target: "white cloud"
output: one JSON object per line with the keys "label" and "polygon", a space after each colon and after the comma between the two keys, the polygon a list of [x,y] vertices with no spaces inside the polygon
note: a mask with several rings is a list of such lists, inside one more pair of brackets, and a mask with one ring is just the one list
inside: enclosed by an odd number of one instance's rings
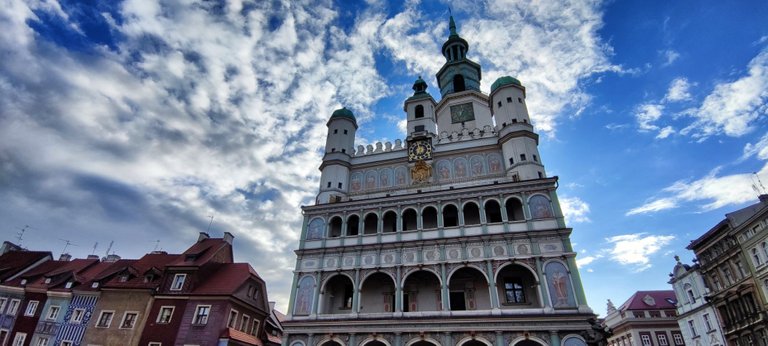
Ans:
{"label": "white cloud", "polygon": [[747,159],[755,155],[759,159],[764,160],[768,160],[768,134],[764,134],[755,144],[747,143],[743,150],[743,154],[741,160]]}
{"label": "white cloud", "polygon": [[661,116],[664,109],[664,105],[658,104],[646,103],[648,104],[642,104],[637,107],[635,111],[635,117],[639,127],[641,131],[648,131],[657,130],[660,128],[654,124]]}
{"label": "white cloud", "polygon": [[609,255],[620,264],[634,266],[636,272],[643,271],[651,267],[650,256],[656,253],[676,238],[671,235],[649,235],[646,233],[636,233],[630,234],[613,236],[605,239],[613,245],[608,251]]}
{"label": "white cloud", "polygon": [[590,218],[586,215],[589,214],[590,210],[589,204],[583,201],[577,197],[570,197],[564,196],[559,199],[561,208],[566,219],[567,223],[573,222],[574,223],[590,222]]}
{"label": "white cloud", "polygon": [[662,65],[664,66],[668,66],[670,65],[680,58],[680,54],[679,53],[675,51],[670,49],[671,50],[666,50],[662,52],[663,58],[664,56],[665,60]]}
{"label": "white cloud", "polygon": [[656,137],[658,139],[664,139],[675,133],[675,131],[673,127],[671,126],[666,126],[660,130]]}
{"label": "white cloud", "polygon": [[688,111],[687,115],[694,118],[695,122],[681,131],[681,133],[704,139],[710,136],[723,133],[728,136],[739,137],[753,130],[753,122],[760,116],[768,113],[768,47],[749,62],[746,75],[734,81],[717,84],[711,94],[707,96],[699,107]]}
{"label": "white cloud", "polygon": [[581,268],[590,264],[603,256],[590,256],[580,257],[576,259],[576,263],[579,268]]}
{"label": "white cloud", "polygon": [[667,93],[665,99],[669,101],[681,101],[688,100],[692,97],[689,90],[691,85],[686,78],[679,77],[675,79],[671,82]]}
{"label": "white cloud", "polygon": [[[660,196],[652,199],[641,206],[632,209],[626,213],[627,216],[631,215],[651,213],[678,207],[684,202],[704,202],[698,207],[702,211],[708,211],[730,205],[737,205],[755,200],[755,193],[752,187],[753,173],[746,173],[718,176],[719,168],[714,170],[704,177],[692,181],[680,180],[663,189]],[[761,170],[757,173],[761,180],[768,181],[768,163],[766,163]]]}

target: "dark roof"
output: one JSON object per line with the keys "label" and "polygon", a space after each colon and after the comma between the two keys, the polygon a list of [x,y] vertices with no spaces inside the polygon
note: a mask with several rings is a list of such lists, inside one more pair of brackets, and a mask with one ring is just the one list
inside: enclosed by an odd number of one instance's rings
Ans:
{"label": "dark roof", "polygon": [[[174,261],[166,264],[170,266],[199,266],[209,262],[217,255],[223,255],[226,257],[223,262],[228,263],[233,262],[231,244],[221,238],[209,238],[197,242],[180,255],[173,255],[177,256]],[[221,252],[225,250],[225,254]]]}
{"label": "dark roof", "polygon": [[259,281],[263,281],[248,263],[212,263],[204,267],[205,271],[212,273],[204,278],[194,289],[191,293],[201,295],[229,295],[235,293],[248,279],[252,277]]}
{"label": "dark roof", "polygon": [[51,260],[44,262],[34,268],[15,278],[7,281],[3,284],[10,286],[22,286],[22,280],[24,283],[24,285],[32,283],[37,279],[43,276],[43,275],[64,265],[69,262],[65,261]]}
{"label": "dark roof", "polygon": [[647,310],[670,309],[676,309],[676,304],[677,300],[673,290],[660,290],[656,291],[637,291],[624,303],[617,309],[621,311],[630,310]]}
{"label": "dark roof", "polygon": [[497,89],[500,87],[508,85],[515,85],[522,86],[521,82],[517,79],[513,77],[509,76],[504,76],[499,78],[492,84],[491,89],[491,93],[492,93]]}
{"label": "dark roof", "polygon": [[[160,280],[145,281],[144,274],[154,268],[163,268],[179,258],[180,255],[175,254],[153,253],[143,255],[140,259],[132,261],[125,261],[115,268],[110,268],[110,271],[104,275],[99,275],[106,280],[101,287],[110,288],[120,288],[151,289],[156,287],[161,284]],[[120,281],[123,274],[128,274],[128,278],[124,281]],[[122,262],[122,260],[116,262]]]}
{"label": "dark roof", "polygon": [[724,214],[726,217],[700,237],[690,242],[686,249],[691,250],[708,240],[722,232],[726,232],[732,229],[737,228],[754,216],[768,211],[768,199],[761,197],[760,202],[748,206],[729,213]]}
{"label": "dark roof", "polygon": [[32,265],[48,257],[48,259],[52,259],[52,256],[50,252],[35,251],[11,251],[4,254],[0,255],[0,283],[22,271]]}

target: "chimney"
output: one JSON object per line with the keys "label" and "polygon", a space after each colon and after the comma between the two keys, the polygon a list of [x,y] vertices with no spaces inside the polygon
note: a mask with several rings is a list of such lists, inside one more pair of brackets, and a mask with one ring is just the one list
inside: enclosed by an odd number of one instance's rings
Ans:
{"label": "chimney", "polygon": [[111,254],[102,259],[103,262],[115,262],[121,259],[121,257],[115,254]]}
{"label": "chimney", "polygon": [[223,240],[229,244],[232,245],[234,237],[230,232],[224,232]]}
{"label": "chimney", "polygon": [[62,253],[60,256],[59,261],[70,261],[72,257],[70,254],[66,253]]}
{"label": "chimney", "polygon": [[200,232],[199,235],[197,242],[200,242],[206,239],[209,239],[210,237],[208,233],[204,232]]}
{"label": "chimney", "polygon": [[758,196],[760,202],[764,203],[768,203],[768,194],[762,194]]}
{"label": "chimney", "polygon": [[100,256],[96,255],[90,254],[92,255],[88,255],[87,258],[88,259],[97,259],[98,261],[99,257]]}

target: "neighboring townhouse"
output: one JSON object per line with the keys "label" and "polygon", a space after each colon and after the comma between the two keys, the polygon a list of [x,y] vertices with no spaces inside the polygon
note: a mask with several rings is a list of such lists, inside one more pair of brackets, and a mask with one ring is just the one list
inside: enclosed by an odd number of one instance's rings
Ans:
{"label": "neighboring townhouse", "polygon": [[87,326],[83,337],[82,344],[102,345],[138,345],[140,337],[148,311],[152,303],[154,292],[161,283],[162,277],[158,274],[159,270],[179,256],[160,252],[154,252],[145,255],[138,260],[123,267],[100,282],[100,294],[94,308],[93,313],[88,320],[81,322]]}
{"label": "neighboring townhouse", "polygon": [[21,304],[24,297],[24,290],[18,287],[4,285],[3,283],[7,281],[12,280],[25,273],[52,259],[51,252],[33,251],[26,251],[19,247],[9,242],[4,242],[0,256],[0,345],[6,345],[11,336],[11,331],[14,325]]}
{"label": "neighboring townhouse", "polygon": [[669,283],[672,285],[678,302],[677,306],[678,324],[687,345],[696,346],[721,346],[726,344],[722,329],[717,321],[717,313],[713,306],[705,299],[710,293],[699,270],[698,263],[691,266],[681,263],[679,257],[675,256],[677,262],[671,274]]}
{"label": "neighboring townhouse", "polygon": [[607,342],[609,346],[681,346],[686,345],[677,322],[676,307],[677,301],[673,290],[664,290],[662,291],[638,291],[630,297],[627,301],[617,308],[609,301],[604,325],[612,330],[613,335],[608,338]]}
{"label": "neighboring townhouse", "polygon": [[275,302],[270,300],[270,314],[269,318],[265,322],[264,330],[266,337],[265,346],[278,346],[282,345],[282,341],[283,331],[282,322],[285,318],[285,315],[275,309]]}

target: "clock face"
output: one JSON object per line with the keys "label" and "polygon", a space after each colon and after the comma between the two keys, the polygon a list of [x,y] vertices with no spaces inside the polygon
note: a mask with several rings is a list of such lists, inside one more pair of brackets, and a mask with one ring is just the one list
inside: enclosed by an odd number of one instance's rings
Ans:
{"label": "clock face", "polygon": [[408,151],[408,157],[410,161],[422,160],[431,159],[432,151],[431,143],[428,141],[417,141],[410,144]]}
{"label": "clock face", "polygon": [[472,102],[456,105],[450,107],[452,123],[458,123],[463,122],[470,121],[475,119],[473,109]]}

